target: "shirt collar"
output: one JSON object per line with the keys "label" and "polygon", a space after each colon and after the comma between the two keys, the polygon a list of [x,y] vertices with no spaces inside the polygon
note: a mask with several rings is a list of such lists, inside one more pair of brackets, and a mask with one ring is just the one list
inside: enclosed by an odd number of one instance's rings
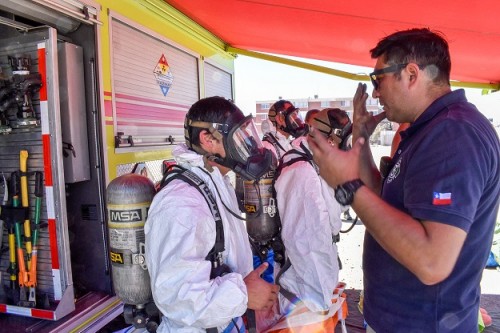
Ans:
{"label": "shirt collar", "polygon": [[444,111],[451,105],[456,103],[467,102],[464,89],[457,89],[446,94],[440,97],[433,102],[417,119],[409,128],[404,131],[400,133],[402,140],[416,132],[420,128],[426,124],[437,115]]}

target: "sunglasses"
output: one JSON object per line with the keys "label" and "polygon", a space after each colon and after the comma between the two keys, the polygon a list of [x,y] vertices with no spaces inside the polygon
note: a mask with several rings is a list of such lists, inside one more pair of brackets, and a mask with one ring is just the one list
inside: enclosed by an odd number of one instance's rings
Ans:
{"label": "sunglasses", "polygon": [[372,84],[375,90],[378,90],[380,85],[380,80],[379,76],[388,73],[396,72],[404,68],[409,64],[407,63],[403,64],[398,64],[376,70],[373,72],[369,74]]}

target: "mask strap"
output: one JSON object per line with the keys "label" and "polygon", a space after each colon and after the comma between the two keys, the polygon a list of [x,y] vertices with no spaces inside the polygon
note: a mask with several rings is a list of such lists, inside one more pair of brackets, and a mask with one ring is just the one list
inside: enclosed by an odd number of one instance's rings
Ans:
{"label": "mask strap", "polygon": [[283,110],[282,113],[283,113],[285,117],[287,117],[291,114],[297,110],[297,109],[293,107],[289,107],[287,110]]}
{"label": "mask strap", "polygon": [[[211,134],[218,140],[222,142],[223,141],[223,137],[220,132],[219,132],[214,128],[212,123],[200,121],[195,121],[188,119],[187,126],[198,128],[206,129]],[[211,172],[213,171],[213,167],[208,163],[208,160],[214,160],[213,156],[199,146],[192,143],[190,148],[199,154],[203,155],[203,159],[205,168]],[[215,161],[220,164],[220,160]]]}
{"label": "mask strap", "polygon": [[316,129],[325,134],[329,137],[333,131],[333,126],[332,128],[330,124],[319,119],[315,118],[314,121],[316,121],[325,125],[329,128],[330,128],[330,131],[327,132],[327,131],[322,130],[318,128],[316,128]]}
{"label": "mask strap", "polygon": [[186,125],[193,127],[206,129],[218,140],[222,142],[223,141],[223,137],[221,133],[215,128],[214,129],[213,123],[198,121],[189,120],[188,124]]}

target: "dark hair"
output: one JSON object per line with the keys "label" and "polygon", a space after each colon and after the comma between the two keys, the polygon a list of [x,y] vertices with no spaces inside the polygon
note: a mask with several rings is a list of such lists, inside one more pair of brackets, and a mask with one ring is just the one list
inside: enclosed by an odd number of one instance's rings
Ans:
{"label": "dark hair", "polygon": [[293,105],[290,101],[286,100],[278,100],[271,106],[268,112],[268,118],[272,123],[275,126],[277,126],[276,119],[277,114],[285,110],[285,104],[289,104],[293,106]]}
{"label": "dark hair", "polygon": [[[193,121],[200,121],[214,123],[224,123],[230,114],[241,111],[233,102],[222,97],[216,96],[201,99],[192,105],[186,115],[186,119],[189,119]],[[187,126],[186,130],[189,137],[186,137],[186,140],[190,140],[191,144],[198,146],[200,145],[199,134],[206,129],[191,126]]]}
{"label": "dark hair", "polygon": [[[436,72],[432,82],[439,84],[445,83],[449,86],[451,67],[451,62],[448,44],[442,33],[425,28],[420,29],[415,28],[394,33],[380,40],[376,46],[370,50],[371,57],[375,59],[384,56],[384,61],[388,64],[405,64],[411,62],[417,63],[421,69],[428,67],[429,70]],[[399,75],[399,72],[394,75]]]}

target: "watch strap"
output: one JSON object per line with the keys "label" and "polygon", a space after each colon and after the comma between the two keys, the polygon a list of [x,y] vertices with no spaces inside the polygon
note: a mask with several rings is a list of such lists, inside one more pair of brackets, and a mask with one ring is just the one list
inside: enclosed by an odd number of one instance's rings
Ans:
{"label": "watch strap", "polygon": [[345,182],[344,184],[340,185],[339,186],[350,192],[354,194],[360,187],[364,185],[363,181],[361,180],[360,178]]}
{"label": "watch strap", "polygon": [[335,199],[342,205],[346,206],[351,205],[354,199],[354,194],[360,187],[365,184],[359,178],[347,182],[336,187],[335,190]]}

